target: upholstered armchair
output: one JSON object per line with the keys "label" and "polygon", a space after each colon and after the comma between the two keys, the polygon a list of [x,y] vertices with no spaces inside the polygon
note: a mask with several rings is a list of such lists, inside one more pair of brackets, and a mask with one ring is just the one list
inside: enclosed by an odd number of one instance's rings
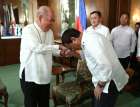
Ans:
{"label": "upholstered armchair", "polygon": [[4,104],[4,107],[8,107],[8,103],[7,105],[8,101],[8,91],[7,93],[6,87],[3,83],[1,79],[0,80],[0,94],[1,100],[0,98],[0,103]]}
{"label": "upholstered armchair", "polygon": [[78,60],[77,69],[75,73],[76,73],[76,79],[74,81],[66,82],[61,83],[55,86],[53,86],[52,91],[53,98],[55,106],[56,107],[58,105],[64,105],[70,107],[72,107],[78,104],[83,102],[85,100],[90,98],[91,96],[91,92],[93,89],[94,88],[92,83],[91,80],[91,75],[84,61],[80,60]]}

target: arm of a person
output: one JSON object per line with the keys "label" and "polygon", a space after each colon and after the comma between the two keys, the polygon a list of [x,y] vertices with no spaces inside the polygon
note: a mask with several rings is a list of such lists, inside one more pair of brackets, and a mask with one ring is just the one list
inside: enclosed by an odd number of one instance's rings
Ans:
{"label": "arm of a person", "polygon": [[112,29],[110,38],[113,48],[114,46],[115,33],[114,29]]}
{"label": "arm of a person", "polygon": [[139,29],[138,37],[137,50],[137,58],[139,62],[140,60],[140,31]]}
{"label": "arm of a person", "polygon": [[82,50],[78,50],[77,54],[78,52],[77,57],[78,57],[82,59],[83,60],[85,60],[85,58],[84,54]]}
{"label": "arm of a person", "polygon": [[52,34],[53,35],[51,39],[52,39],[52,47],[53,45],[52,49],[53,47],[52,52],[55,57],[56,56],[60,56],[61,55],[61,51],[63,47],[60,45],[55,45],[54,40],[54,35]]}
{"label": "arm of a person", "polygon": [[[107,46],[106,45],[105,41],[99,40],[100,39],[93,40],[90,39],[88,42],[88,46],[86,47],[88,50],[87,52],[89,56],[90,64],[88,64],[88,67],[91,67],[90,70],[93,75],[93,78],[96,78],[97,82],[98,82],[94,90],[94,94],[97,100],[100,100],[101,95],[105,86],[107,82],[111,80],[112,68],[108,58],[109,57],[107,53],[105,52],[109,51],[109,50],[109,47]],[[106,39],[106,42],[110,42],[108,41]],[[92,47],[91,44],[92,43],[93,43]],[[109,43],[106,44],[110,44],[111,43]],[[95,39],[94,37],[93,39]],[[91,42],[89,41],[91,40]],[[108,48],[105,48],[107,47],[108,47]],[[107,50],[105,49],[108,49],[108,50]]]}
{"label": "arm of a person", "polygon": [[131,55],[134,51],[136,46],[136,35],[134,31],[132,32],[131,41]]}
{"label": "arm of a person", "polygon": [[110,42],[111,40],[111,35],[109,29],[107,29],[106,36],[105,36]]}
{"label": "arm of a person", "polygon": [[[106,52],[110,50],[109,49],[107,50],[106,51],[107,47],[106,49],[107,46],[105,46],[106,44],[100,39],[101,40],[96,39],[95,41],[94,39],[94,43],[92,42],[93,43],[92,47],[90,41],[88,41],[88,45],[87,49],[88,47],[88,52],[90,56],[90,60],[93,61],[95,60],[95,62],[91,62],[94,63],[96,62],[96,68],[95,66],[96,72],[98,75],[96,75],[99,81],[98,82],[106,83],[106,82],[110,80],[112,72],[112,68],[108,58],[110,56],[107,56]],[[93,71],[90,72],[95,72],[93,68]]]}
{"label": "arm of a person", "polygon": [[39,54],[45,54],[50,51],[53,51],[51,50],[56,49],[60,47],[56,45],[50,45],[52,44],[48,45],[41,43],[37,34],[36,35],[34,31],[33,33],[33,30],[28,28],[28,30],[26,27],[24,30],[23,28],[22,42],[26,48],[27,49],[34,53]]}

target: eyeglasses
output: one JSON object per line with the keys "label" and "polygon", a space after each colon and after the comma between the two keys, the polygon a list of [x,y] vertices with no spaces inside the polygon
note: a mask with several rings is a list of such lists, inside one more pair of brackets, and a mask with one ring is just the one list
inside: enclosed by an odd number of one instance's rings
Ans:
{"label": "eyeglasses", "polygon": [[45,19],[50,22],[54,22],[56,20],[52,17],[47,15],[46,17],[45,15]]}

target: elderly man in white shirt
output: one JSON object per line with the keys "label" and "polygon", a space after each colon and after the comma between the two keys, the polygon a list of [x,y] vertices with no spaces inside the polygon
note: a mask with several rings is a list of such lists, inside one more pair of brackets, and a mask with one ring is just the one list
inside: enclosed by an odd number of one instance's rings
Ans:
{"label": "elderly man in white shirt", "polygon": [[128,13],[122,13],[121,17],[120,18],[120,25],[112,29],[111,34],[112,44],[119,59],[121,63],[124,68],[125,69],[126,69],[130,60],[130,57],[133,53],[135,49],[136,43],[136,35],[134,30],[129,26],[128,27],[129,15]]}
{"label": "elderly man in white shirt", "polygon": [[67,49],[62,46],[56,45],[54,45],[54,39],[52,30],[50,28],[51,25],[54,19],[53,20],[53,15],[51,10],[49,7],[45,6],[41,6],[37,11],[37,17],[36,21],[32,24],[27,25],[23,30],[22,35],[21,41],[20,58],[20,63],[21,63],[20,67],[20,71],[19,75],[21,84],[21,86],[24,96],[24,101],[25,107],[49,107],[50,87],[51,76],[52,66],[52,55],[57,55],[64,54],[63,50]]}
{"label": "elderly man in white shirt", "polygon": [[78,30],[72,29],[67,29],[63,34],[61,40],[62,38],[62,43],[68,48],[74,51],[81,49],[82,49],[88,68],[92,75],[92,81],[95,87],[93,94],[93,107],[114,107],[115,103],[116,100],[120,90],[122,90],[125,85],[127,84],[129,76],[127,74],[121,65],[113,48],[111,42],[108,41],[104,36],[99,33],[95,31],[90,31],[86,30],[83,34],[83,37],[82,34]]}
{"label": "elderly man in white shirt", "polygon": [[94,11],[90,13],[90,17],[91,27],[90,25],[87,29],[87,31],[89,31],[97,32],[104,36],[109,40],[110,40],[110,33],[109,28],[101,24],[102,20],[102,16],[100,11]]}

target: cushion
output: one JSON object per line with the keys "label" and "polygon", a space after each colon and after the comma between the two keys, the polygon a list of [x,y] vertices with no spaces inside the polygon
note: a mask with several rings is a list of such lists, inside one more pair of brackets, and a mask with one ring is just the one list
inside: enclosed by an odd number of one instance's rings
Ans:
{"label": "cushion", "polygon": [[66,102],[66,104],[74,104],[78,102],[81,102],[79,101],[84,99],[82,98],[86,99],[90,97],[91,93],[91,89],[93,88],[91,83],[87,83],[83,90],[83,94],[81,96],[81,89],[80,85],[77,81],[73,81],[71,82],[64,83],[57,85],[59,86],[55,86],[53,87],[53,91],[55,95],[55,96],[58,100]]}

